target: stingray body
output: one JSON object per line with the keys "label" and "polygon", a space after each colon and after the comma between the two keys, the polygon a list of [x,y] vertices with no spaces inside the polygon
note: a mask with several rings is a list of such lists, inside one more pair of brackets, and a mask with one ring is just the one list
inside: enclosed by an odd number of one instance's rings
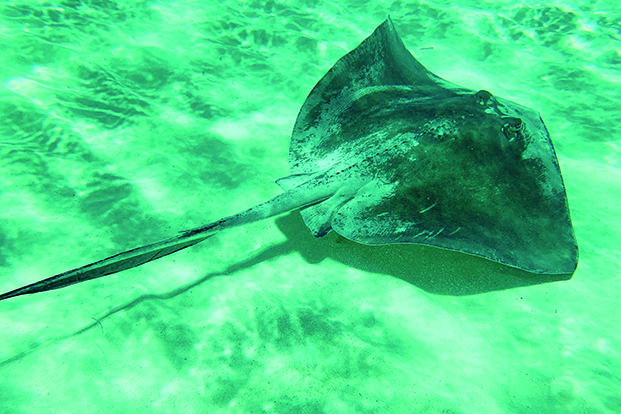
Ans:
{"label": "stingray body", "polygon": [[315,236],[322,236],[332,230],[353,241],[366,244],[415,243],[463,252],[535,273],[550,274],[572,274],[577,266],[578,254],[563,182],[555,153],[546,128],[537,112],[491,94],[485,90],[475,91],[458,87],[429,72],[407,51],[389,18],[355,49],[340,59],[312,90],[301,109],[293,130],[289,158],[291,175],[277,182],[286,192],[271,200],[240,213],[182,233],[175,237],[131,250],[0,295],[1,299],[59,288],[125,270],[162,257],[200,242],[222,230],[262,219],[299,208],[307,226]]}

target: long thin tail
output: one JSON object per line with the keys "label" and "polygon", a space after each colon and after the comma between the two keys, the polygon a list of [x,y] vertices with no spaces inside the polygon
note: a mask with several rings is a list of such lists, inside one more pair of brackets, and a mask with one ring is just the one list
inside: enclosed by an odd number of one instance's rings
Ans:
{"label": "long thin tail", "polygon": [[107,258],[51,277],[0,295],[0,300],[22,295],[36,293],[66,287],[70,285],[102,277],[135,267],[173,253],[198,243],[214,235],[215,233],[206,235],[191,237],[183,235],[144,246],[111,256]]}
{"label": "long thin tail", "polygon": [[181,235],[123,252],[104,259],[51,277],[0,295],[0,300],[27,294],[31,294],[65,287],[82,282],[102,277],[135,267],[166,256],[201,242],[222,230],[270,217],[291,210],[320,202],[332,195],[328,193],[318,193],[310,194],[305,198],[299,198],[300,192],[289,191],[243,212],[194,229],[184,231]]}

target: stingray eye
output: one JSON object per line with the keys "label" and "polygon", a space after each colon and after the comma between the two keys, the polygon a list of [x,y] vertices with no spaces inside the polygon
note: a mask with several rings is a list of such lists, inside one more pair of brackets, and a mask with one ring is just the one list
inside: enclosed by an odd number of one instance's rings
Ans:
{"label": "stingray eye", "polygon": [[511,141],[518,137],[522,135],[523,129],[523,124],[521,118],[510,117],[502,118],[504,123],[502,129],[505,136],[509,141]]}
{"label": "stingray eye", "polygon": [[494,102],[495,101],[493,96],[489,91],[483,90],[481,90],[477,92],[476,91],[475,96],[476,100],[479,105],[484,106],[491,106]]}

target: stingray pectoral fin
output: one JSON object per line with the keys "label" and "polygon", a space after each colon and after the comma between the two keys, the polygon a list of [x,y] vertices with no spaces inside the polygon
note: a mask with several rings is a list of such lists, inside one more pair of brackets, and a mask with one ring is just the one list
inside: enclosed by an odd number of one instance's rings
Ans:
{"label": "stingray pectoral fin", "polygon": [[0,295],[0,300],[22,295],[35,293],[62,288],[75,284],[109,275],[141,265],[168,255],[201,242],[215,234],[201,235],[188,235],[187,233],[180,236],[168,239],[155,243],[133,249],[107,258],[85,266],[74,269]]}

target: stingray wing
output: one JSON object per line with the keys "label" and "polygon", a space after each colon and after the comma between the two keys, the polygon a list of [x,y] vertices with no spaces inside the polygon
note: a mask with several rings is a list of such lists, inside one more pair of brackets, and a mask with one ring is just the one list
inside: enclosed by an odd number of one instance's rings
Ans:
{"label": "stingray wing", "polygon": [[483,91],[473,91],[450,84],[429,72],[406,50],[389,18],[358,47],[338,61],[315,87],[302,107],[294,128],[290,153],[291,172],[301,176],[318,171],[328,171],[326,180],[341,180],[345,186],[351,179],[363,184],[356,190],[302,210],[304,220],[315,235],[323,235],[331,228],[349,239],[366,244],[417,243],[464,252],[536,273],[571,274],[577,266],[578,253],[563,182],[555,153],[546,128],[537,112]]}

